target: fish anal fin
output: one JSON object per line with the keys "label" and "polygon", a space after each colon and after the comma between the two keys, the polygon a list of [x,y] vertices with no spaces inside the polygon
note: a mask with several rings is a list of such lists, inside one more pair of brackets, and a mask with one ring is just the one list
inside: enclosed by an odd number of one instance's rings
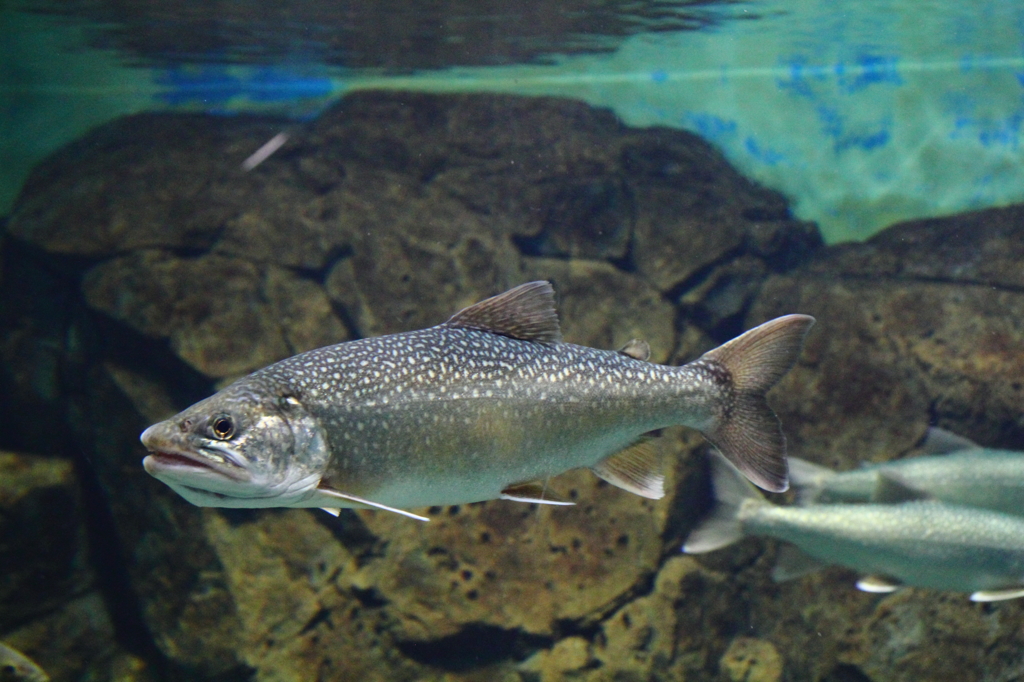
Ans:
{"label": "fish anal fin", "polygon": [[643,497],[651,499],[660,499],[665,496],[661,459],[651,439],[642,439],[623,450],[603,460],[592,467],[592,472],[610,484]]}
{"label": "fish anal fin", "polygon": [[322,511],[326,512],[332,516],[336,517],[340,516],[341,508],[321,507]]}
{"label": "fish anal fin", "polygon": [[1024,587],[1017,587],[999,590],[989,590],[973,592],[970,596],[970,600],[976,602],[989,602],[1009,600],[1024,597]]}
{"label": "fish anal fin", "polygon": [[794,545],[784,544],[779,547],[776,558],[776,563],[771,575],[775,582],[783,582],[808,575],[824,568],[828,564],[805,553]]}
{"label": "fish anal fin", "polygon": [[538,482],[525,482],[508,486],[501,491],[500,499],[519,502],[564,506],[572,506],[576,503],[564,499],[554,493],[544,485]]}
{"label": "fish anal fin", "polygon": [[931,455],[947,454],[965,450],[979,449],[981,446],[967,438],[938,427],[929,427],[920,448],[924,454]]}
{"label": "fish anal fin", "polygon": [[634,359],[642,361],[648,361],[651,355],[651,349],[649,343],[641,339],[633,339],[617,351],[621,354]]}
{"label": "fish anal fin", "polygon": [[535,281],[520,285],[503,293],[487,299],[466,308],[452,316],[445,324],[450,327],[484,331],[519,339],[551,344],[561,341],[561,330],[554,302],[554,293],[550,283],[546,281]]}
{"label": "fish anal fin", "polygon": [[[317,489],[319,493],[328,497],[344,500],[351,503],[355,506],[391,512],[413,519],[426,522],[430,520],[428,517],[421,516],[408,511],[392,507],[363,498],[339,491],[327,485],[322,480]],[[329,512],[334,507],[320,507]]]}
{"label": "fish anal fin", "polygon": [[757,486],[773,492],[783,492],[788,489],[788,471],[785,456],[785,439],[778,419],[767,404],[765,393],[777,383],[795,363],[802,349],[804,340],[815,320],[808,315],[786,315],[766,322],[706,353],[691,365],[699,369],[703,365],[712,381],[720,383],[723,394],[728,396],[728,408],[721,417],[704,435]]}
{"label": "fish anal fin", "polygon": [[896,504],[906,502],[933,499],[928,493],[915,488],[901,480],[896,476],[890,473],[878,473],[875,486],[869,501],[876,503],[887,504]]}
{"label": "fish anal fin", "polygon": [[882,576],[876,575],[865,576],[857,581],[856,586],[859,590],[870,593],[879,594],[885,594],[894,592],[904,586],[896,580]]}

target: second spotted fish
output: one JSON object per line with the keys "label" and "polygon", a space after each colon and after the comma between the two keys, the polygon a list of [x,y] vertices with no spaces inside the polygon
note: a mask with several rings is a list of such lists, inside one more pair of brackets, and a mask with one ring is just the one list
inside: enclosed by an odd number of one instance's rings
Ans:
{"label": "second spotted fish", "polygon": [[422,518],[403,509],[495,499],[559,503],[544,484],[547,478],[573,468],[587,467],[612,484],[648,498],[663,497],[663,479],[656,460],[641,439],[646,432],[680,423],[700,430],[756,484],[777,492],[788,486],[784,436],[764,394],[793,366],[814,318],[795,314],[771,320],[679,368],[646,362],[646,344],[636,341],[620,351],[598,350],[563,342],[549,282],[530,282],[460,311],[443,324],[423,330],[349,342],[303,353],[259,370],[143,433],[142,440],[150,453],[143,463],[147,471],[196,505],[224,507],[321,507],[333,512],[342,507],[377,508]]}

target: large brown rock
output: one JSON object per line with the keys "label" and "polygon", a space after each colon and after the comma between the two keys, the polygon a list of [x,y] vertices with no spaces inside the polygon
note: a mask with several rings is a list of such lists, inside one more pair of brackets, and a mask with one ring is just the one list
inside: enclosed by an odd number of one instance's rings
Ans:
{"label": "large brown rock", "polygon": [[[680,557],[678,547],[709,500],[696,435],[672,433],[660,440],[671,472],[666,500],[644,501],[580,471],[554,478],[550,486],[578,503],[571,509],[536,508],[499,501],[428,511],[429,524],[378,512],[224,511],[193,508],[142,471],[138,433],[146,424],[209,394],[218,382],[306,348],[349,338],[435,325],[463,306],[529,278],[554,281],[567,340],[612,349],[637,336],[650,342],[656,360],[682,361],[773,315],[806,311],[820,319],[797,366],[771,395],[796,454],[841,468],[905,453],[933,421],[990,445],[1021,447],[1021,208],[895,226],[866,244],[829,248],[805,263],[819,242],[812,226],[790,220],[783,198],[740,177],[704,142],[682,131],[626,129],[609,114],[569,101],[492,96],[361,93],[294,133],[280,152],[247,174],[238,164],[283,125],[280,121],[148,115],[113,124],[48,160],[33,177],[12,217],[3,249],[4,305],[0,312],[0,431],[24,442],[54,442],[56,453],[81,449],[99,484],[90,499],[105,507],[123,579],[106,588],[126,606],[112,618],[161,652],[143,654],[171,679],[578,680],[719,680],[747,676],[800,680],[941,679],[944,656],[978,679],[1012,679],[1022,605],[972,606],[962,596],[915,591],[882,597],[857,592],[850,572],[835,569],[778,586],[769,579],[776,545],[752,539],[705,558]],[[46,621],[36,618],[13,634],[77,627],[80,611],[64,598]],[[43,412],[64,428],[32,426]],[[134,661],[104,647],[104,660]]]}

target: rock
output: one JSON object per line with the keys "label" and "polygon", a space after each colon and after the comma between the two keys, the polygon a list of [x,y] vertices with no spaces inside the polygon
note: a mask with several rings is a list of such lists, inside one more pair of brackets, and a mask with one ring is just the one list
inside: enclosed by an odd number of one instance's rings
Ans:
{"label": "rock", "polygon": [[95,578],[87,558],[86,538],[77,481],[72,463],[65,459],[0,452],[0,564],[3,568],[0,583],[0,632],[16,624],[51,610],[92,587]]}
{"label": "rock", "polygon": [[[747,321],[751,325],[786,311],[814,314],[819,322],[798,365],[772,394],[794,443],[795,452],[844,469],[866,460],[885,460],[909,451],[931,421],[990,446],[1024,444],[1024,420],[1018,407],[1024,393],[1024,364],[1020,355],[1024,298],[1019,289],[1020,269],[1016,244],[1024,235],[1024,222],[1013,222],[1023,211],[1006,209],[981,214],[893,226],[865,244],[832,248],[798,271],[769,277]],[[950,234],[970,234],[962,264],[954,260]]]}
{"label": "rock", "polygon": [[211,377],[235,377],[299,352],[349,339],[347,331],[335,315],[321,287],[282,268],[271,266],[261,267],[244,260],[212,255],[183,259],[162,251],[147,250],[103,262],[86,273],[82,286],[88,304],[148,335],[169,338],[173,350],[193,367]]}
{"label": "rock", "polygon": [[781,679],[783,670],[782,658],[772,643],[766,640],[749,637],[737,637],[731,643],[720,661],[720,666],[732,682],[777,682]]}
{"label": "rock", "polygon": [[53,682],[67,682],[84,679],[116,679],[126,682],[151,682],[160,678],[137,657],[123,650],[116,642],[114,627],[108,616],[102,597],[98,592],[92,591],[78,596],[40,617],[7,632],[0,631],[4,642],[29,656],[48,674]]}

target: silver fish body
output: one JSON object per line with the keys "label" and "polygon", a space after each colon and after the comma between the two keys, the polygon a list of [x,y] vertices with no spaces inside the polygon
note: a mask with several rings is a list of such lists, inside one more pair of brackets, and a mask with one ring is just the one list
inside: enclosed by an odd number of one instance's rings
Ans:
{"label": "silver fish body", "polygon": [[[428,329],[344,343],[303,353],[258,371],[174,417],[148,428],[141,438],[151,453],[144,461],[147,470],[195,504],[210,506],[380,507],[391,510],[504,498],[531,498],[522,485],[587,465],[611,482],[649,497],[660,497],[660,475],[649,471],[649,457],[630,448],[644,432],[682,423],[716,435],[761,482],[776,489],[785,486],[784,440],[762,394],[793,364],[812,318],[794,316],[767,323],[761,333],[739,338],[684,367],[662,366],[636,359],[634,352],[604,351],[561,342],[549,284],[541,282],[524,285],[462,311],[446,323]],[[748,429],[748,412],[758,431]],[[625,449],[624,459],[608,460]]]}
{"label": "silver fish body", "polygon": [[828,504],[786,507],[769,504],[726,462],[717,456],[711,466],[717,506],[710,517],[692,532],[683,549],[693,554],[720,548],[744,536],[769,537],[789,542],[822,564],[840,565],[871,576],[869,591],[887,591],[900,585],[972,593],[973,600],[984,601],[1024,596],[1024,518],[966,506],[928,500],[888,504]]}
{"label": "silver fish body", "polygon": [[937,429],[931,429],[925,450],[935,452],[928,441],[960,442],[954,450],[943,449],[940,454],[931,454],[869,465],[854,470],[838,472],[794,458],[790,459],[792,481],[801,503],[844,503],[885,502],[893,481],[922,498],[929,498],[953,504],[973,506],[1011,514],[1024,515],[1024,452],[985,448]]}

